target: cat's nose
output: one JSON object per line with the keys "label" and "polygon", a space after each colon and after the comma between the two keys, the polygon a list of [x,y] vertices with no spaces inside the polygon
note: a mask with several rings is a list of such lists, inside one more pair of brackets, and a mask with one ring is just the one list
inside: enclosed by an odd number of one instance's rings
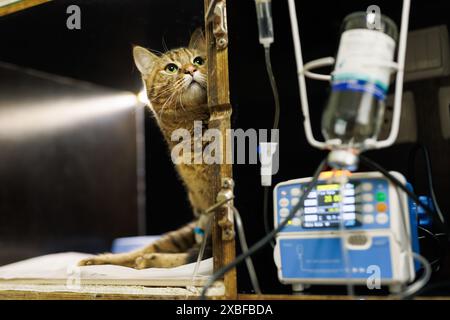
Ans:
{"label": "cat's nose", "polygon": [[191,66],[187,66],[184,70],[185,72],[183,73],[188,74],[189,74],[193,75],[196,70],[197,72],[197,70],[194,66],[190,65]]}

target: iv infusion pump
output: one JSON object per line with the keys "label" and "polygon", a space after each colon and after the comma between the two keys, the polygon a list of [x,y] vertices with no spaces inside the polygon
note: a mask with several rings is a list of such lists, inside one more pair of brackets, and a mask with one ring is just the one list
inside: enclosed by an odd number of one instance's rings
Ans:
{"label": "iv infusion pump", "polygon": [[[298,212],[277,235],[274,257],[280,283],[293,285],[293,291],[301,291],[307,286],[314,284],[338,285],[342,284],[367,285],[371,276],[378,276],[381,285],[388,285],[392,292],[401,290],[402,286],[414,280],[417,265],[414,261],[412,252],[418,252],[419,248],[417,232],[417,210],[413,203],[409,201],[406,194],[397,188],[378,172],[352,173],[344,187],[341,198],[341,185],[320,177],[316,185],[305,199],[303,206],[303,213]],[[289,214],[291,209],[296,205],[311,178],[302,178],[279,183],[274,190],[274,223],[277,227]],[[390,173],[406,184],[405,178],[399,172]]]}

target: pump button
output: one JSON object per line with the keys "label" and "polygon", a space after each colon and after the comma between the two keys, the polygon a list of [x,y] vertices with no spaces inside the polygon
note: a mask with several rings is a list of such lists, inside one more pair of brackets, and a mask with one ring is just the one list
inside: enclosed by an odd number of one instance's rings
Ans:
{"label": "pump button", "polygon": [[364,225],[365,224],[373,224],[375,219],[374,220],[374,216],[371,214],[367,214],[363,216]]}
{"label": "pump button", "polygon": [[378,203],[377,206],[377,211],[380,212],[386,212],[387,210],[387,204],[382,202],[380,203]]}
{"label": "pump button", "polygon": [[371,193],[364,193],[362,196],[363,203],[364,202],[368,203],[369,202],[373,202],[374,200],[373,194]]}
{"label": "pump button", "polygon": [[287,208],[283,208],[279,210],[280,217],[286,218],[284,217],[287,217],[289,214],[289,210]]}
{"label": "pump button", "polygon": [[377,201],[382,202],[386,200],[386,193],[382,192],[377,192],[376,195]]}
{"label": "pump button", "polygon": [[289,201],[288,198],[281,198],[279,201],[279,205],[282,207],[287,207],[289,205]]}
{"label": "pump button", "polygon": [[361,187],[362,187],[362,190],[367,192],[368,191],[372,191],[373,187],[372,183],[363,183]]}
{"label": "pump button", "polygon": [[389,218],[387,214],[385,213],[380,213],[376,215],[376,220],[378,224],[386,224],[388,222]]}
{"label": "pump button", "polygon": [[290,192],[292,196],[297,197],[295,196],[300,196],[301,192],[300,188],[292,188]]}
{"label": "pump button", "polygon": [[301,224],[301,219],[299,218],[294,218],[292,221],[292,225],[295,226],[300,226]]}

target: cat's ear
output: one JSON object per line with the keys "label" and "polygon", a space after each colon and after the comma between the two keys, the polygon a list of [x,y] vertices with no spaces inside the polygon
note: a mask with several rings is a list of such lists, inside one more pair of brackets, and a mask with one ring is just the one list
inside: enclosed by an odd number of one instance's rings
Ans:
{"label": "cat's ear", "polygon": [[191,36],[191,37],[188,48],[193,49],[195,49],[204,52],[206,51],[206,42],[204,34],[201,28],[197,28],[193,33]]}
{"label": "cat's ear", "polygon": [[139,71],[144,75],[149,74],[152,69],[155,62],[158,58],[159,57],[148,50],[142,47],[138,46],[134,46],[133,49],[133,55],[135,64]]}

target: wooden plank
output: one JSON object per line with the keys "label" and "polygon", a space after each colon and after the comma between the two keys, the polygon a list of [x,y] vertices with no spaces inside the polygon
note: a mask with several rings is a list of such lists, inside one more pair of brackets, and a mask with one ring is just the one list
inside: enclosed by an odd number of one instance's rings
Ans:
{"label": "wooden plank", "polygon": [[198,300],[198,296],[176,295],[162,295],[161,293],[153,294],[115,294],[93,293],[59,292],[26,291],[0,291],[0,300]]}
{"label": "wooden plank", "polygon": [[[212,29],[212,23],[207,24],[205,20],[205,29],[208,53],[207,52],[208,70],[208,103],[211,109],[211,115],[209,127],[220,129],[223,139],[223,159],[229,159],[229,154],[226,145],[230,143],[230,138],[227,132],[230,127],[231,105],[230,107],[228,64],[228,52],[227,48],[219,50],[216,48],[215,41]],[[212,231],[214,262],[214,269],[215,271],[234,260],[235,256],[235,240],[223,241],[221,229],[217,222],[229,213],[225,209],[215,215]],[[227,299],[233,299],[237,298],[236,270],[234,269],[225,275],[224,280]],[[222,177],[232,178],[232,166],[224,161],[217,170],[217,177],[215,185],[212,191],[212,196],[216,197],[220,189]],[[204,0],[205,13],[211,0]]]}
{"label": "wooden plank", "polygon": [[33,7],[37,5],[51,1],[52,0],[20,0],[22,1],[12,3],[3,7],[0,7],[0,17],[3,16],[10,14]]}
{"label": "wooden plank", "polygon": [[[197,300],[199,296],[180,294],[176,295],[166,294],[125,294],[103,293],[69,292],[54,292],[32,291],[4,290],[6,291],[0,291],[0,300],[164,300]],[[341,295],[298,295],[276,294],[266,294],[262,295],[250,294],[240,294],[236,296],[238,300],[254,301],[273,300],[293,300],[297,301],[328,300],[337,300],[342,301],[351,299],[350,297]],[[449,296],[430,296],[424,297],[420,296],[413,299],[416,300],[450,300]],[[372,300],[395,300],[391,297],[383,296],[364,296],[357,299]],[[223,296],[213,296],[212,299],[223,299]]]}
{"label": "wooden plank", "polygon": [[94,293],[58,292],[27,291],[26,291],[0,291],[0,300],[197,300],[199,299],[198,295],[187,295],[183,294],[177,295],[164,295],[160,293],[150,294],[116,294]]}
{"label": "wooden plank", "polygon": [[[39,284],[28,284],[22,285],[4,284],[0,284],[0,300],[6,300],[10,299],[19,300],[25,299],[30,300],[64,299],[91,300],[95,299],[104,300],[164,300],[181,299],[198,300],[202,287],[196,287],[196,291],[185,287],[158,287],[119,285],[90,285],[82,284],[78,290],[70,289],[65,285]],[[209,299],[223,299],[225,292],[223,281],[217,281],[208,292]]]}

